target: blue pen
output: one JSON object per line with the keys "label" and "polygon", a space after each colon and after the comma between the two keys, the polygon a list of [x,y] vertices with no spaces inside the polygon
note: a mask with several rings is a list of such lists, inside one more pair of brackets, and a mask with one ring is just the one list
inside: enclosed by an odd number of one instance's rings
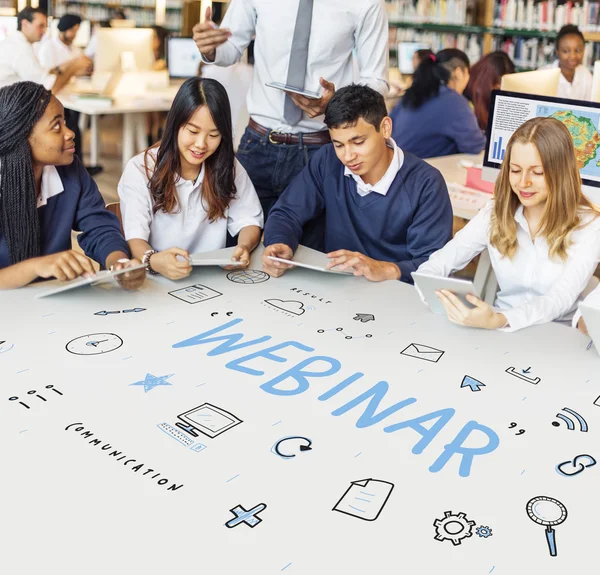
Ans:
{"label": "blue pen", "polygon": [[586,351],[590,349],[591,348],[593,344],[593,340],[590,340],[589,344],[587,346]]}

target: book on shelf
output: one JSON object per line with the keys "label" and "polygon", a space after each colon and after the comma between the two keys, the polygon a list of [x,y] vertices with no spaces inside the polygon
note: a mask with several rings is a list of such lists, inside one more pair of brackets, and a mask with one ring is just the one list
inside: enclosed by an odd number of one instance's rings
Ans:
{"label": "book on shelf", "polygon": [[419,0],[415,2],[412,0],[393,0],[386,3],[389,22],[416,23],[431,23],[455,25],[466,25],[473,24],[473,12],[469,0]]}

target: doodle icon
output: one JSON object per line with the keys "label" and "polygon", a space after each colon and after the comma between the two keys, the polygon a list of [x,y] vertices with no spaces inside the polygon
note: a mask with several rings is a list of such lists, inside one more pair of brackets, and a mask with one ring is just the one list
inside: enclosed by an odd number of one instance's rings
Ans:
{"label": "doodle icon", "polygon": [[358,313],[353,319],[357,321],[359,321],[363,323],[366,323],[370,321],[375,321],[375,316],[372,314],[364,314]]}
{"label": "doodle icon", "polygon": [[144,392],[146,393],[159,386],[171,386],[172,384],[166,380],[175,374],[171,374],[162,376],[155,376],[149,373],[147,373],[144,380],[129,384],[131,386],[144,386]]}
{"label": "doodle icon", "polygon": [[263,303],[270,307],[282,312],[288,315],[300,316],[306,311],[302,302],[294,300],[268,299],[263,301]]}
{"label": "doodle icon", "polygon": [[14,345],[13,343],[9,344],[5,341],[0,341],[0,353],[4,353],[10,351],[12,348],[13,350]]}
{"label": "doodle icon", "polygon": [[561,463],[556,466],[556,472],[565,477],[572,477],[577,475],[584,471],[584,470],[597,464],[597,461],[591,456],[586,454],[582,454],[577,456],[572,460],[568,460]]}
{"label": "doodle icon", "polygon": [[185,423],[176,422],[176,426],[188,433],[193,437],[198,437],[197,431],[211,438],[214,438],[243,422],[231,413],[209,403],[205,403],[177,416]]}
{"label": "doodle icon", "polygon": [[[513,429],[517,427],[517,423],[515,422],[511,422],[510,426],[509,424],[509,429]],[[523,429],[519,429],[518,432],[515,433],[516,436],[521,435],[525,433],[525,430]]]}
{"label": "doodle icon", "polygon": [[[588,426],[586,421],[581,415],[567,407],[565,407],[561,410],[565,412],[570,415],[565,415],[562,413],[557,413],[556,416],[560,420],[565,422],[568,430],[572,431],[576,428],[574,419],[577,421],[579,430],[582,432],[588,432]],[[551,423],[555,427],[559,427],[560,423],[555,421]]]}
{"label": "doodle icon", "polygon": [[318,328],[317,333],[321,334],[322,333],[334,331],[342,334],[346,340],[357,339],[368,338],[372,338],[372,334],[366,334],[362,336],[354,336],[350,335],[344,331],[344,328],[340,327],[333,329],[319,329]]}
{"label": "doodle icon", "polygon": [[265,282],[270,279],[270,275],[268,273],[258,270],[250,270],[238,270],[229,272],[226,276],[228,280],[234,283],[245,284],[257,284]]}
{"label": "doodle icon", "polygon": [[394,487],[390,482],[372,479],[362,479],[364,480],[353,481],[344,494],[334,507],[332,511],[337,511],[341,513],[353,516],[366,521],[373,521],[377,519],[388,500]]}
{"label": "doodle icon", "polygon": [[206,286],[199,284],[194,285],[168,292],[170,295],[187,303],[191,304],[195,304],[210,300],[223,295],[223,294]]}
{"label": "doodle icon", "polygon": [[529,383],[536,385],[541,382],[541,378],[537,377],[530,377],[529,373],[531,369],[530,367],[525,370],[520,370],[520,371],[513,367],[508,367],[505,371],[511,375],[518,378],[528,382]]}
{"label": "doodle icon", "polygon": [[[306,437],[300,436],[288,436],[277,441],[273,446],[271,450],[273,453],[284,459],[289,459],[297,457],[295,452],[302,453],[312,450],[312,440]],[[298,445],[297,440],[302,442]],[[285,445],[290,442],[292,444]]]}
{"label": "doodle icon", "polygon": [[438,541],[450,540],[454,546],[460,545],[464,539],[472,536],[473,529],[475,522],[468,519],[465,513],[461,512],[454,514],[450,511],[446,511],[443,518],[435,520],[433,524],[436,529],[436,534],[434,539]]}
{"label": "doodle icon", "polygon": [[66,348],[70,353],[78,355],[97,355],[110,352],[119,348],[123,345],[123,341],[118,335],[110,333],[96,333],[82,336],[81,336],[70,341],[66,344]]}
{"label": "doodle icon", "polygon": [[485,387],[485,384],[471,377],[472,376],[465,375],[463,379],[461,384],[461,388],[470,387],[472,392],[477,392],[481,390],[481,387]]}
{"label": "doodle icon", "polygon": [[247,511],[240,504],[229,511],[236,516],[224,525],[229,528],[233,528],[241,524],[245,524],[252,528],[256,527],[262,520],[257,514],[261,512],[268,506],[264,503],[260,503],[251,509]]}
{"label": "doodle icon", "polygon": [[551,557],[557,556],[557,550],[554,527],[563,523],[566,519],[568,514],[566,508],[561,502],[556,499],[544,496],[538,496],[531,499],[526,506],[526,511],[530,519],[536,523],[546,527],[546,537]]}
{"label": "doodle icon", "polygon": [[430,362],[437,363],[445,353],[444,351],[422,344],[413,343],[408,346],[400,353],[403,355]]}
{"label": "doodle icon", "polygon": [[493,535],[492,530],[492,529],[486,526],[480,526],[476,528],[476,534],[481,538],[488,538],[492,536]]}

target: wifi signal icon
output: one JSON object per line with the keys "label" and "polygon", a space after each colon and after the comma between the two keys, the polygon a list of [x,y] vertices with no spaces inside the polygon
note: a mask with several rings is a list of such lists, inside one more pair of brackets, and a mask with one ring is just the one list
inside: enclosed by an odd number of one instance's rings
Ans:
{"label": "wifi signal icon", "polygon": [[[557,413],[556,417],[566,423],[567,429],[572,431],[575,430],[575,420],[577,422],[581,432],[588,432],[588,426],[586,421],[581,415],[574,411],[566,407],[561,410],[569,415],[561,413]],[[555,421],[551,424],[556,427],[560,427],[560,422]]]}

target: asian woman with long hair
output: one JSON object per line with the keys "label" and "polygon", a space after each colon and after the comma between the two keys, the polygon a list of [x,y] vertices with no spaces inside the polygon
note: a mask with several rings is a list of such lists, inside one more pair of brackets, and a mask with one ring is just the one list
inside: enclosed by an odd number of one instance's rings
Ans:
{"label": "asian woman with long hair", "polygon": [[436,276],[445,276],[464,267],[478,254],[487,248],[500,289],[494,307],[470,295],[466,297],[475,308],[466,307],[451,291],[440,290],[437,294],[445,309],[449,320],[465,326],[513,331],[533,325],[554,321],[570,321],[600,259],[600,212],[582,193],[580,177],[572,139],[566,126],[554,118],[534,118],[521,125],[510,138],[492,200],[443,248],[434,254],[417,271]]}
{"label": "asian woman with long hair", "polygon": [[162,140],[155,146],[130,160],[118,185],[125,234],[133,254],[143,260],[150,273],[157,273],[174,280],[186,277],[191,271],[190,254],[225,248],[228,234],[239,237],[233,259],[248,265],[251,252],[259,242],[263,220],[263,213],[254,188],[246,172],[234,156],[231,115],[227,93],[221,84],[212,79],[190,78],[180,88],[169,111]]}

